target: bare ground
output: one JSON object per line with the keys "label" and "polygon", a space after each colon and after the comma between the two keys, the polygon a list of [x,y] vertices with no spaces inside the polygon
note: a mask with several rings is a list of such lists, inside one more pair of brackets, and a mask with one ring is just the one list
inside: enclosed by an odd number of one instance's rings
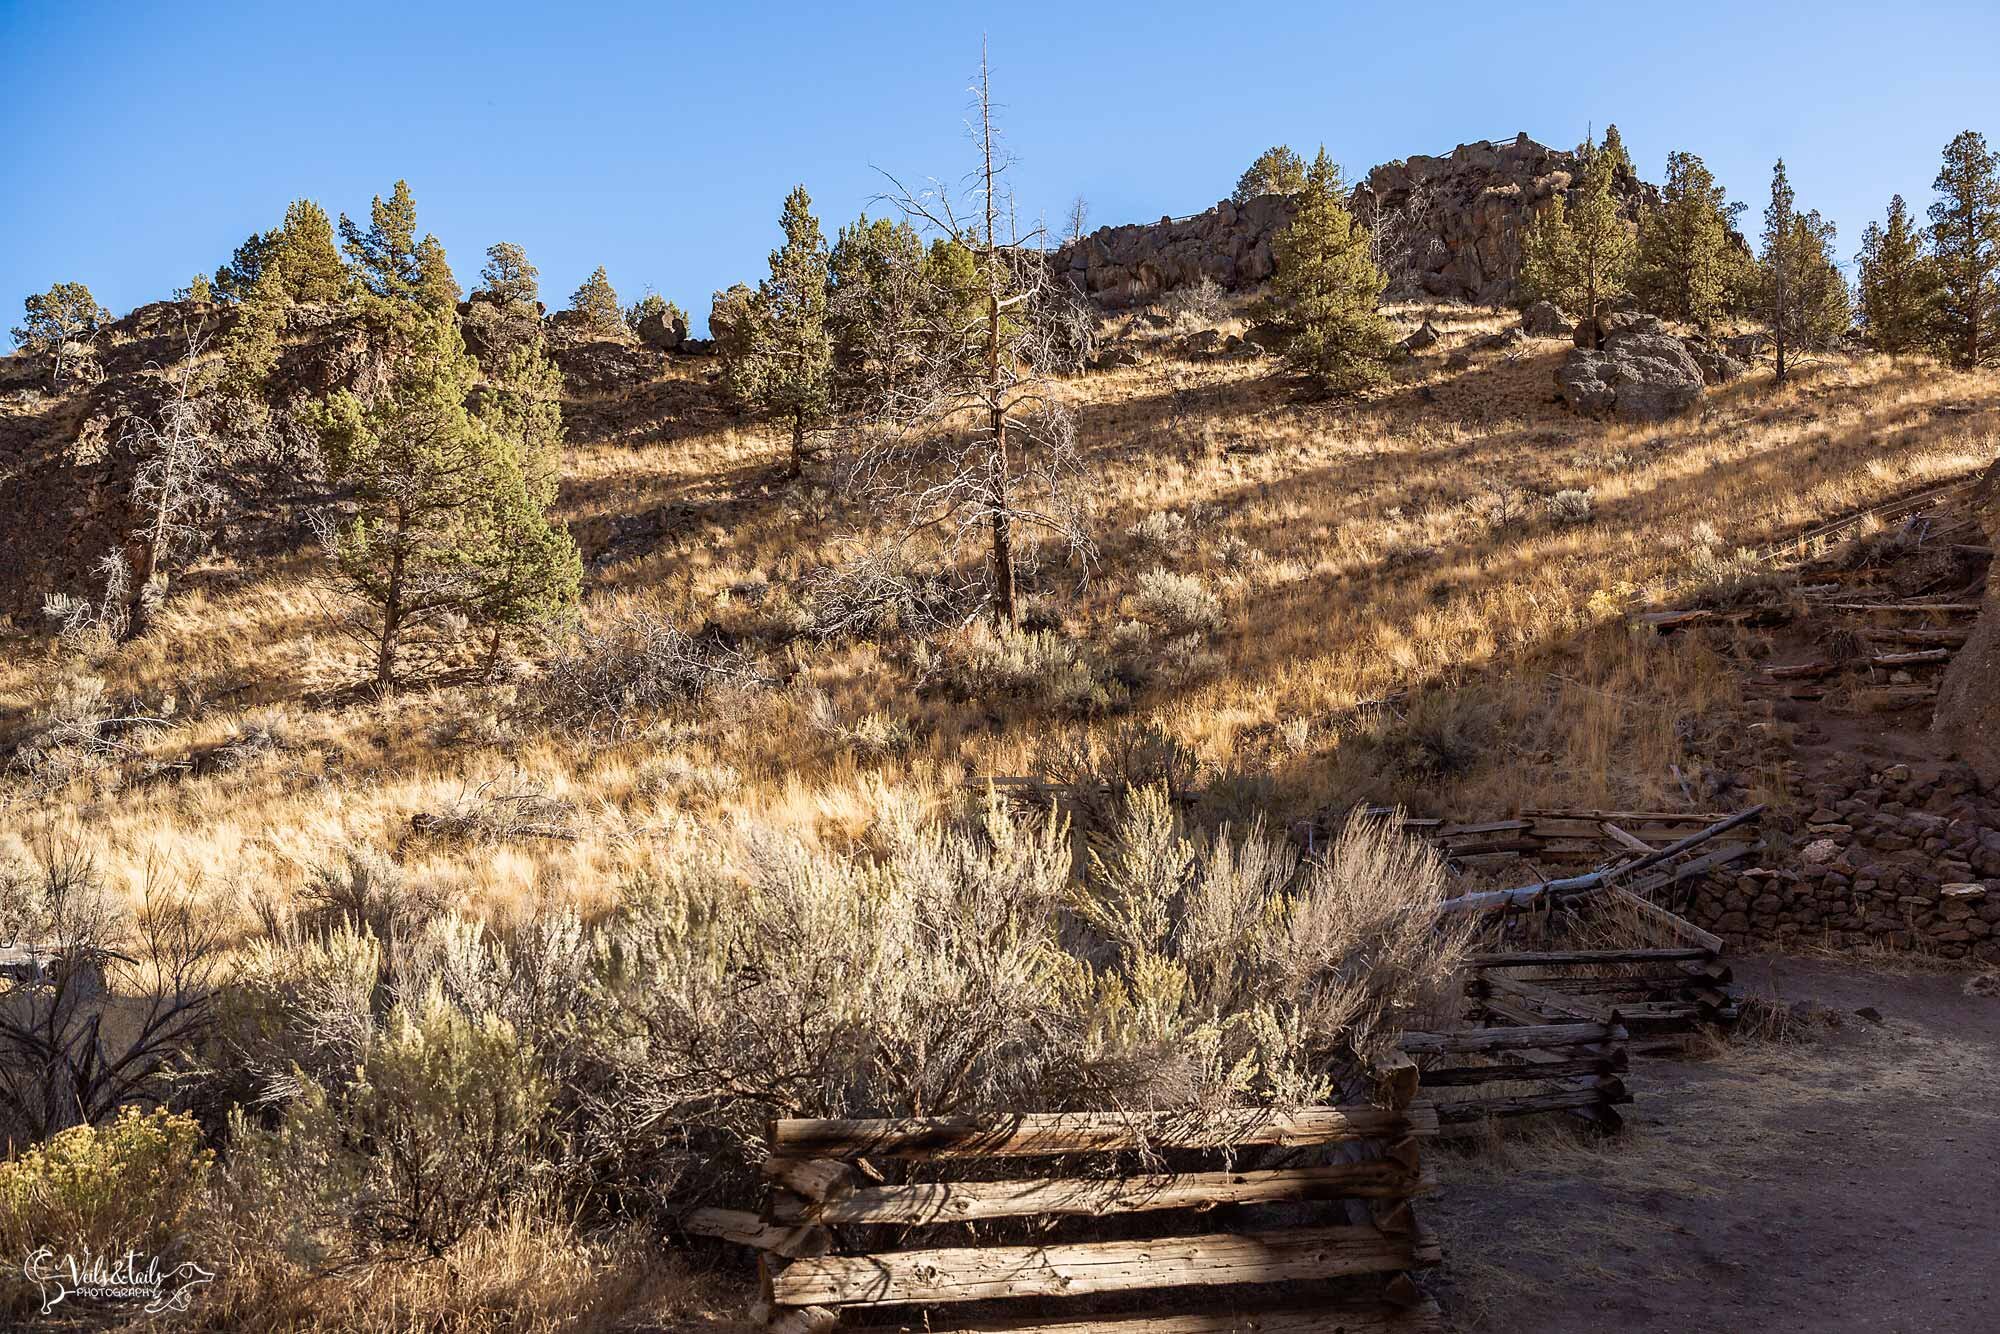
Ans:
{"label": "bare ground", "polygon": [[[1650,1333],[1699,1329],[1836,1334],[1843,1331],[1990,1331],[2000,1327],[2000,1267],[1995,1264],[1995,1220],[2000,1217],[2000,1000],[1966,994],[1966,974],[1902,973],[1787,958],[1733,960],[1746,994],[1817,1003],[1821,1015],[1796,1026],[1805,1041],[1740,1040],[1707,1059],[1636,1059],[1627,1080],[1637,1099],[1618,1140],[1590,1142],[1555,1128],[1445,1156],[1443,1188],[1428,1213],[1445,1238],[1447,1259],[1434,1284],[1460,1330]],[[1855,1015],[1866,1007],[1880,1013],[1879,1023]]]}

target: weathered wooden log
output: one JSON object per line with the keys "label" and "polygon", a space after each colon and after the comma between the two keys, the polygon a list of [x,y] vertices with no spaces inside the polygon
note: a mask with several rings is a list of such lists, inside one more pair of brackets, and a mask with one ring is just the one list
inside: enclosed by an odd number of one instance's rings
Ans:
{"label": "weathered wooden log", "polygon": [[1594,1003],[1587,999],[1564,995],[1509,976],[1503,971],[1495,970],[1482,975],[1480,984],[1494,991],[1502,992],[1540,1011],[1550,1019],[1615,1024],[1618,1020],[1610,1007]]}
{"label": "weathered wooden log", "polygon": [[1410,1285],[1408,1302],[1395,1303],[1385,1288],[1384,1302],[1371,1304],[1319,1303],[1265,1307],[1232,1303],[1166,1313],[1108,1313],[1065,1320],[1060,1318],[984,1320],[966,1325],[926,1318],[922,1322],[895,1326],[867,1326],[854,1329],[851,1334],[1435,1334],[1443,1328],[1440,1309]]}
{"label": "weathered wooden log", "polygon": [[858,1175],[850,1164],[831,1159],[773,1157],[765,1160],[762,1171],[775,1184],[809,1201],[824,1202],[842,1199],[852,1195],[859,1185]]}
{"label": "weathered wooden log", "polygon": [[[1618,882],[1632,880],[1636,875],[1760,817],[1766,807],[1757,804],[1651,853],[1621,864],[1601,869],[1579,876],[1546,881],[1513,889],[1470,893],[1446,901],[1439,909],[1443,913],[1493,910],[1527,906],[1548,895],[1558,898],[1588,893]],[[1686,865],[1671,873],[1675,879],[1691,873]]]}
{"label": "weathered wooden log", "polygon": [[1424,1071],[1425,1088],[1462,1087],[1495,1082],[1533,1082],[1558,1079],[1589,1078],[1621,1072],[1627,1068],[1628,1056],[1622,1047],[1602,1054],[1552,1061],[1544,1064],[1514,1063],[1440,1068]]}
{"label": "weathered wooden log", "polygon": [[1401,1040],[1402,1049],[1413,1055],[1474,1054],[1510,1050],[1563,1048],[1624,1041],[1628,1035],[1620,1026],[1597,1023],[1574,1023],[1476,1029],[1447,1033],[1403,1033]]}
{"label": "weathered wooden log", "polygon": [[1376,1086],[1378,1096],[1385,1105],[1394,1108],[1406,1107],[1413,1099],[1420,1088],[1420,1074],[1414,1062],[1407,1054],[1397,1052],[1377,1059],[1371,1067],[1370,1074]]}
{"label": "weathered wooden log", "polygon": [[1427,1121],[1389,1109],[1363,1105],[1283,1112],[1260,1109],[1234,1109],[1215,1114],[1078,1112],[871,1120],[778,1119],[768,1125],[768,1142],[774,1155],[790,1157],[1006,1157],[1113,1151],[1149,1146],[1163,1148],[1217,1148],[1243,1146],[1298,1146],[1429,1133]]}
{"label": "weathered wooden log", "polygon": [[1489,1118],[1504,1118],[1549,1112],[1629,1103],[1633,1099],[1620,1080],[1611,1077],[1601,1086],[1565,1089],[1506,1098],[1484,1099],[1437,1103],[1441,1123],[1446,1127],[1459,1126]]}
{"label": "weathered wooden log", "polygon": [[1347,1226],[1266,1232],[1034,1246],[971,1247],[902,1251],[800,1260],[771,1276],[771,1299],[778,1304],[843,1306],[958,1302],[1029,1296],[1076,1296],[1168,1286],[1217,1286],[1385,1272],[1436,1263],[1442,1253],[1434,1239],[1385,1236],[1375,1228]]}
{"label": "weathered wooden log", "polygon": [[782,1223],[861,1224],[929,1224],[1039,1215],[1104,1216],[1173,1209],[1205,1209],[1224,1205],[1349,1198],[1402,1198],[1427,1189],[1422,1176],[1398,1162],[1379,1158],[1356,1162],[1269,1170],[1167,1174],[1089,1179],[1040,1178],[1023,1180],[925,1183],[862,1188],[847,1198],[821,1205],[795,1200],[774,1202],[772,1220]]}
{"label": "weathered wooden log", "polygon": [[1605,892],[1607,901],[1635,914],[1646,923],[1692,946],[1720,955],[1726,944],[1720,937],[1697,926],[1676,914],[1621,886],[1609,886]]}
{"label": "weathered wooden log", "polygon": [[755,1213],[715,1208],[693,1210],[681,1219],[681,1228],[690,1233],[726,1240],[785,1257],[795,1258],[823,1256],[831,1247],[831,1238],[824,1228],[815,1226],[780,1226],[767,1223]]}

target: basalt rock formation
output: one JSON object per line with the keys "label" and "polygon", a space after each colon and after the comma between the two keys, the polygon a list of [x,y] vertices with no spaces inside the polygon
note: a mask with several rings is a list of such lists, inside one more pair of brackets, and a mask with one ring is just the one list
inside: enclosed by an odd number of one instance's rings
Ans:
{"label": "basalt rock formation", "polygon": [[[1514,300],[1523,233],[1536,212],[1574,184],[1576,154],[1546,147],[1521,134],[1511,141],[1467,143],[1442,156],[1418,156],[1375,167],[1351,194],[1350,206],[1362,221],[1378,231],[1381,263],[1391,276],[1391,292],[1501,305]],[[1058,250],[1053,263],[1100,303],[1114,307],[1140,303],[1207,277],[1230,291],[1252,288],[1274,274],[1271,240],[1292,216],[1291,202],[1273,194],[1240,203],[1228,200],[1190,217],[1101,229]],[[1622,209],[1634,220],[1653,189],[1623,170],[1613,186]]]}

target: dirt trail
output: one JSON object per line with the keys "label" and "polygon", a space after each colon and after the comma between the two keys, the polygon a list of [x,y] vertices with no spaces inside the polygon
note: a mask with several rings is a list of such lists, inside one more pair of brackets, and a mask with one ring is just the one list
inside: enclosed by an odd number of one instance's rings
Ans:
{"label": "dirt trail", "polygon": [[[1816,1002],[1842,1021],[1805,1045],[1743,1041],[1704,1062],[1637,1058],[1627,1081],[1637,1096],[1621,1140],[1593,1145],[1547,1132],[1445,1160],[1443,1189],[1430,1211],[1446,1241],[1446,1262],[1436,1285],[1460,1329],[1562,1333],[1709,1330],[1817,1334],[1851,1331],[1967,1332],[2000,1330],[2000,1000],[1965,995],[1965,975],[1900,976],[1790,959],[1736,959],[1736,979],[1748,994]],[[1864,1007],[1880,1012],[1880,1024],[1855,1016]]]}

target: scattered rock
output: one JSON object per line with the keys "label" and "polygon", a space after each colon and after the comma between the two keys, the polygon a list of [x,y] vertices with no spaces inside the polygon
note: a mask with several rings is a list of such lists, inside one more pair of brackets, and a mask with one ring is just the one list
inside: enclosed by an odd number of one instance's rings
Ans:
{"label": "scattered rock", "polygon": [[1413,353],[1424,351],[1433,346],[1440,340],[1440,334],[1429,321],[1425,320],[1419,328],[1401,341],[1400,346],[1406,351]]}
{"label": "scattered rock", "polygon": [[1854,1012],[1856,1016],[1872,1024],[1880,1025],[1883,1021],[1882,1016],[1878,1010],[1871,1006],[1857,1008]]}
{"label": "scattered rock", "polygon": [[1127,345],[1117,345],[1107,348],[1089,361],[1088,368],[1094,371],[1101,371],[1118,368],[1135,367],[1143,363],[1144,358],[1137,348]]}
{"label": "scattered rock", "polygon": [[1572,337],[1576,328],[1553,303],[1544,300],[1535,302],[1524,311],[1520,330],[1528,336],[1542,338]]}
{"label": "scattered rock", "polygon": [[1748,372],[1749,367],[1729,353],[1722,345],[1705,338],[1690,338],[1683,341],[1689,354],[1701,370],[1705,384],[1712,386],[1730,383]]}
{"label": "scattered rock", "polygon": [[1282,353],[1288,344],[1294,332],[1291,327],[1279,322],[1271,321],[1253,325],[1243,334],[1244,342],[1268,353]]}

